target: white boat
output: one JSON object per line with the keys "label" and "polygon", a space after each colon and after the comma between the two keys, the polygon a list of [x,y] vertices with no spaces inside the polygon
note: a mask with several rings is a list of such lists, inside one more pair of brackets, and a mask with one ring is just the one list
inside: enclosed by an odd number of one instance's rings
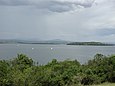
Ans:
{"label": "white boat", "polygon": [[53,50],[53,48],[50,49]]}
{"label": "white boat", "polygon": [[34,48],[31,49],[34,50]]}

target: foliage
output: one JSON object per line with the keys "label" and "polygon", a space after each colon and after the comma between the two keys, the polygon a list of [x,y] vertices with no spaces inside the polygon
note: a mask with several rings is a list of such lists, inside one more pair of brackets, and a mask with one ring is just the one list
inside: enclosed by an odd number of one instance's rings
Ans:
{"label": "foliage", "polygon": [[94,57],[94,59],[88,61],[88,63],[86,64],[81,65],[77,60],[72,61],[68,60],[62,61],[58,61],[55,59],[52,60],[52,61],[45,65],[35,65],[32,59],[27,56],[23,54],[18,54],[17,57],[12,60],[0,60],[0,86],[72,86],[85,85],[98,84],[106,82],[111,82],[115,83],[115,55],[107,56],[105,56],[101,54],[96,54]]}

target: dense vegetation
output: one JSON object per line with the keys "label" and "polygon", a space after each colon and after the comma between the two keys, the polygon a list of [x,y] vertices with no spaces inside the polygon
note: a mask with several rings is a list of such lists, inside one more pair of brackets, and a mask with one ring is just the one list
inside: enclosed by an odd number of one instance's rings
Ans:
{"label": "dense vegetation", "polygon": [[62,61],[58,61],[55,59],[52,60],[52,61],[45,65],[40,65],[29,58],[25,55],[21,54],[18,54],[17,57],[11,60],[0,60],[0,86],[76,86],[83,85],[100,84],[106,82],[110,82],[114,83],[115,81],[115,55],[109,56],[105,56],[101,54],[98,54],[94,56],[94,59],[90,60],[85,64],[81,64],[76,60],[72,61],[68,60]]}
{"label": "dense vegetation", "polygon": [[111,44],[98,42],[72,42],[67,44],[68,45],[87,45],[100,46],[115,46],[115,44]]}

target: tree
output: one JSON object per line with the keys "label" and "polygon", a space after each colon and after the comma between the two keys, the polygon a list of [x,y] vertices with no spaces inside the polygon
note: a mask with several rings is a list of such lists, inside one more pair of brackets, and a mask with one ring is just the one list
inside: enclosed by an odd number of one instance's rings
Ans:
{"label": "tree", "polygon": [[20,69],[22,71],[27,68],[33,66],[33,60],[26,56],[27,55],[22,54],[18,54],[17,57],[16,59],[15,57],[15,59],[11,61],[13,67],[16,68]]}

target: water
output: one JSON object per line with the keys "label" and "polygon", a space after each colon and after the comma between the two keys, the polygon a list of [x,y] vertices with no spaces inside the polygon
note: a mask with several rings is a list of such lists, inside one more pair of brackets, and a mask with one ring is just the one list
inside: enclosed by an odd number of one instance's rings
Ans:
{"label": "water", "polygon": [[60,61],[62,61],[68,59],[72,60],[77,59],[80,63],[84,63],[86,62],[90,59],[92,59],[95,54],[100,53],[106,55],[108,55],[115,54],[115,46],[81,46],[65,45],[48,45],[32,44],[18,44],[20,45],[14,44],[0,44],[0,59],[12,59],[16,57],[19,52],[19,54],[21,53],[25,54],[30,57],[35,61],[38,61],[40,65],[41,64],[45,64],[52,60],[52,59],[56,59]]}

